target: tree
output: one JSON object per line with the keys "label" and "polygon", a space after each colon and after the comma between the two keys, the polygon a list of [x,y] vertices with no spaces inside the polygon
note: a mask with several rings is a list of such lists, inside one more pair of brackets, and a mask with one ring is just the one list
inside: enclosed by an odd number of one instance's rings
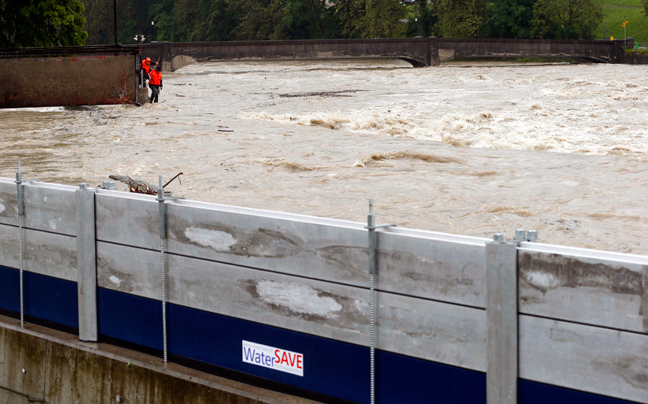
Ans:
{"label": "tree", "polygon": [[344,37],[353,39],[362,38],[365,31],[366,20],[365,15],[365,0],[339,0],[335,6],[341,25],[341,32]]}
{"label": "tree", "polygon": [[595,38],[595,31],[602,21],[604,16],[602,6],[599,0],[538,0],[534,7],[533,34],[540,37],[550,39],[591,39]]}
{"label": "tree", "polygon": [[435,4],[427,0],[416,0],[415,3],[416,4],[414,21],[409,20],[408,36],[419,36],[425,38],[429,37],[434,31],[434,27],[437,23],[436,16]]}
{"label": "tree", "polygon": [[533,20],[534,6],[537,0],[498,0],[498,1],[488,4],[486,8],[487,16],[487,21],[484,27],[484,33],[486,37],[499,38],[531,38],[533,29]]}
{"label": "tree", "polygon": [[241,8],[239,2],[224,0],[201,1],[201,5],[196,23],[193,31],[189,33],[188,41],[223,41],[236,39],[236,29],[241,18]]}
{"label": "tree", "polygon": [[364,38],[395,38],[404,37],[406,30],[406,26],[402,21],[404,14],[404,6],[395,0],[366,0],[366,22]]}
{"label": "tree", "polygon": [[241,13],[241,19],[236,32],[237,39],[250,40],[276,40],[283,39],[284,24],[283,19],[285,15],[284,0],[236,0],[240,1]]}
{"label": "tree", "polygon": [[470,38],[479,36],[479,31],[485,19],[486,7],[484,0],[440,0],[438,3],[438,23],[437,23],[439,34],[444,37],[459,38]]}
{"label": "tree", "polygon": [[0,47],[39,47],[84,45],[87,34],[83,29],[85,22],[83,2],[77,0],[0,0]]}
{"label": "tree", "polygon": [[325,29],[324,24],[324,19],[327,14],[323,0],[287,0],[285,7],[285,14],[282,22],[285,32],[285,36],[291,39],[303,39],[322,38]]}

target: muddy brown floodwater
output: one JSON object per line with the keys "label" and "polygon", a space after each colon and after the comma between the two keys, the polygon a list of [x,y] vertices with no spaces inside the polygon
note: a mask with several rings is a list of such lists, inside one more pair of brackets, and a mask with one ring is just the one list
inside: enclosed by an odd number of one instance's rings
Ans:
{"label": "muddy brown floodwater", "polygon": [[588,64],[574,65],[510,65],[484,63],[415,69],[399,61],[267,62],[203,63],[189,65],[174,73],[165,73],[160,105],[0,110],[0,176],[14,178],[17,160],[21,161],[25,178],[74,185],[83,182],[96,186],[113,174],[134,176],[156,184],[159,174],[168,179],[182,170],[182,185],[175,182],[168,187],[178,195],[202,201],[365,222],[369,198],[373,198],[378,221],[413,228],[484,237],[500,231],[511,237],[516,228],[537,229],[541,242],[648,255],[648,66]]}

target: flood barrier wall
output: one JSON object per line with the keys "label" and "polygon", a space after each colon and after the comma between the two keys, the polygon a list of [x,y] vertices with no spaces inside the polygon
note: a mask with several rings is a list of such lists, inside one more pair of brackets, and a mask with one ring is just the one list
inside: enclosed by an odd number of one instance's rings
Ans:
{"label": "flood barrier wall", "polygon": [[[195,361],[214,365],[341,400],[370,403],[371,313],[368,230],[360,223],[181,200],[160,202],[153,196],[40,183],[23,183],[23,309],[26,316],[78,329],[82,340],[108,337]],[[539,403],[558,402],[607,404],[648,402],[648,257],[541,244],[527,241],[497,243],[485,239],[391,227],[376,229],[375,322],[375,398],[377,403]],[[0,310],[20,313],[20,222],[16,182],[0,177]],[[166,242],[159,239],[162,217]]]}

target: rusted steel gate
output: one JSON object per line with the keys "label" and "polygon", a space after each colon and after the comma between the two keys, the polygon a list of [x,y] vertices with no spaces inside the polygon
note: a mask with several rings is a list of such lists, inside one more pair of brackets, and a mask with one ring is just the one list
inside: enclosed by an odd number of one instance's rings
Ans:
{"label": "rusted steel gate", "polygon": [[136,80],[136,70],[139,51],[139,46],[84,46],[82,47],[30,48],[18,50],[0,49],[0,108],[63,106],[132,103],[136,102],[137,85]]}

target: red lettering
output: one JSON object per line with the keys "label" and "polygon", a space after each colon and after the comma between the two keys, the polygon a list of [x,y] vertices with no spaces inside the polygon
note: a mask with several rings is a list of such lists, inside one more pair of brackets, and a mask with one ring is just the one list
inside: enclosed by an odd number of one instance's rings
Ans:
{"label": "red lettering", "polygon": [[294,355],[290,355],[292,354],[288,353],[288,357],[290,360],[290,366],[294,366],[295,364],[295,360],[297,355],[296,354]]}
{"label": "red lettering", "polygon": [[281,364],[286,363],[287,366],[289,362],[288,361],[286,352],[284,352],[281,359]]}
{"label": "red lettering", "polygon": [[303,358],[302,355],[296,355],[297,359],[297,367],[298,369],[302,369],[303,368],[302,365],[303,362],[302,361]]}
{"label": "red lettering", "polygon": [[277,348],[275,351],[275,363],[279,363],[280,361],[279,355],[279,351]]}

